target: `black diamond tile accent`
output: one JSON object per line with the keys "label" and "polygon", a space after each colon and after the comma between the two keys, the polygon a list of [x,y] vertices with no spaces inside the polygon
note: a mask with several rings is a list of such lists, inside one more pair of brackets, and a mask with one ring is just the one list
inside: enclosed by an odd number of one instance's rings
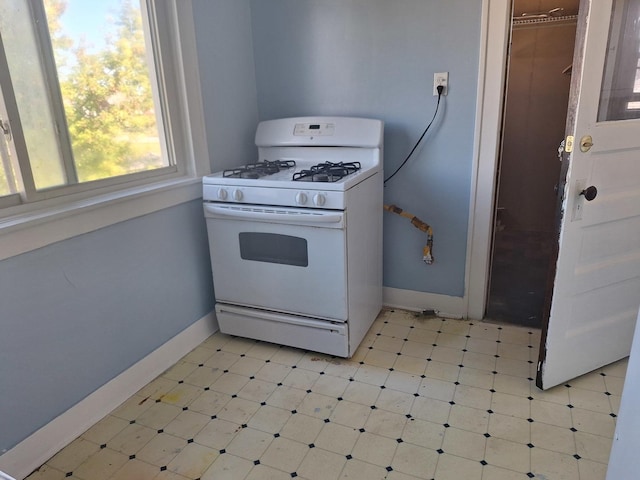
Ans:
{"label": "black diamond tile accent", "polygon": [[353,382],[354,380],[353,376],[352,378],[351,376],[349,379],[350,382]]}
{"label": "black diamond tile accent", "polygon": [[488,432],[483,435],[487,438],[490,438],[491,436]]}
{"label": "black diamond tile accent", "polygon": [[347,456],[346,454],[346,459],[349,460],[351,460],[353,458],[352,455],[348,454]]}
{"label": "black diamond tile accent", "polygon": [[571,404],[567,404],[567,407],[571,409],[575,407]]}
{"label": "black diamond tile accent", "polygon": [[371,405],[370,408],[370,409],[375,410],[377,407],[375,405]]}
{"label": "black diamond tile accent", "polygon": [[255,376],[251,376],[249,377],[250,379],[251,380],[255,379]]}
{"label": "black diamond tile accent", "polygon": [[391,371],[394,371],[394,368],[392,367],[387,370]]}
{"label": "black diamond tile accent", "polygon": [[371,350],[374,348],[371,346],[369,346],[368,349]]}
{"label": "black diamond tile accent", "polygon": [[245,357],[245,354],[242,354],[239,356],[244,357]]}
{"label": "black diamond tile accent", "polygon": [[397,356],[401,356],[402,355],[401,352],[397,352]]}
{"label": "black diamond tile accent", "polygon": [[437,452],[439,454],[443,454],[444,452],[444,450],[440,449],[438,449]]}
{"label": "black diamond tile accent", "polygon": [[454,381],[454,385],[456,385],[456,386],[461,384],[459,383],[461,382],[456,381],[455,383]]}
{"label": "black diamond tile accent", "polygon": [[232,396],[231,394],[231,398],[237,398],[237,394],[233,394]]}
{"label": "black diamond tile accent", "polygon": [[431,345],[435,347],[438,345],[435,343],[434,343]]}
{"label": "black diamond tile accent", "polygon": [[531,360],[526,361],[530,364],[533,364],[533,361]]}
{"label": "black diamond tile accent", "polygon": [[501,357],[497,354],[495,354],[494,356],[495,358],[499,358]]}
{"label": "black diamond tile accent", "polygon": [[266,402],[262,401],[264,402],[260,402],[262,403],[259,405],[264,406],[266,405]]}
{"label": "black diamond tile accent", "polygon": [[294,365],[290,368],[295,369],[298,367],[295,365]]}
{"label": "black diamond tile accent", "polygon": [[484,459],[479,462],[484,466],[486,466],[488,464]]}
{"label": "black diamond tile accent", "polygon": [[605,376],[607,375],[603,372],[601,372],[600,374],[601,376]]}
{"label": "black diamond tile accent", "polygon": [[412,415],[411,414],[407,414],[404,416],[408,419],[411,419],[412,417]]}
{"label": "black diamond tile accent", "polygon": [[379,387],[382,389],[386,389],[386,386],[382,385]]}
{"label": "black diamond tile accent", "polygon": [[457,365],[461,368],[464,368],[464,365],[462,364]]}
{"label": "black diamond tile accent", "polygon": [[426,375],[422,374],[421,376],[420,374],[420,378],[424,379],[425,377],[426,379]]}
{"label": "black diamond tile accent", "polygon": [[448,428],[451,426],[447,423],[446,423],[442,425],[446,428]]}
{"label": "black diamond tile accent", "polygon": [[210,389],[210,387],[206,387],[205,386],[204,391],[209,391]]}
{"label": "black diamond tile accent", "polygon": [[612,412],[611,414],[610,412],[610,416],[613,418],[616,418],[617,416],[616,414]]}
{"label": "black diamond tile accent", "polygon": [[471,338],[470,335],[466,335],[465,337],[467,338]]}
{"label": "black diamond tile accent", "polygon": [[605,395],[609,396],[613,395],[609,392],[608,391],[604,392]]}
{"label": "black diamond tile accent", "polygon": [[183,384],[184,382],[185,381],[182,380],[178,381],[178,384]]}
{"label": "black diamond tile accent", "polygon": [[567,388],[572,388],[570,384],[565,384],[564,386]]}
{"label": "black diamond tile accent", "polygon": [[102,449],[106,448],[108,446],[105,444],[101,444],[100,447]]}
{"label": "black diamond tile accent", "polygon": [[323,375],[326,373],[323,371],[319,373],[321,374],[319,375]]}
{"label": "black diamond tile accent", "polygon": [[462,351],[466,353],[468,351],[465,347],[465,349],[462,349]]}
{"label": "black diamond tile accent", "polygon": [[338,397],[337,399],[338,401],[342,401],[343,399],[343,397]]}
{"label": "black diamond tile accent", "polygon": [[496,393],[496,390],[492,388],[493,389],[488,390],[492,393]]}
{"label": "black diamond tile accent", "polygon": [[390,472],[394,470],[393,469],[391,466],[387,466],[386,469],[389,473]]}
{"label": "black diamond tile accent", "polygon": [[226,450],[224,449],[222,449],[218,452],[221,454],[225,454],[226,452]]}
{"label": "black diamond tile accent", "polygon": [[190,439],[187,440],[187,441],[189,444],[194,442],[194,439],[192,438]]}
{"label": "black diamond tile accent", "polygon": [[530,443],[526,445],[530,448],[530,449],[535,447],[534,446],[534,445]]}
{"label": "black diamond tile accent", "polygon": [[535,380],[531,377],[526,378],[530,381],[534,381]]}
{"label": "black diamond tile accent", "polygon": [[308,393],[312,393],[312,391],[313,390],[309,389],[305,392]]}
{"label": "black diamond tile accent", "polygon": [[530,478],[534,478],[535,476],[536,475],[531,472],[528,472],[527,475]]}
{"label": "black diamond tile accent", "polygon": [[487,413],[492,414],[494,413],[493,410],[489,409],[488,408]]}
{"label": "black diamond tile accent", "polygon": [[415,396],[413,397],[419,397],[419,394],[417,393],[412,394]]}
{"label": "black diamond tile accent", "polygon": [[243,428],[247,428],[248,425],[246,424],[242,424],[241,427],[241,428],[245,429]]}
{"label": "black diamond tile accent", "polygon": [[579,431],[573,427],[571,427],[570,430],[575,433],[575,432]]}
{"label": "black diamond tile accent", "polygon": [[278,383],[277,386],[279,387],[283,385],[282,383]]}
{"label": "black diamond tile accent", "polygon": [[403,439],[402,438],[398,438],[396,439],[397,443],[403,443]]}
{"label": "black diamond tile accent", "polygon": [[449,404],[451,405],[455,405],[455,402],[454,401],[450,401]]}
{"label": "black diamond tile accent", "polygon": [[160,399],[156,399],[155,402],[155,403],[159,403],[162,401]]}
{"label": "black diamond tile accent", "polygon": [[132,420],[128,423],[130,424],[134,424],[137,422],[134,420]]}
{"label": "black diamond tile accent", "polygon": [[315,448],[315,445],[312,443],[311,443],[307,446],[310,448]]}
{"label": "black diamond tile accent", "polygon": [[492,370],[492,374],[496,375],[497,373],[498,375],[498,372],[494,370],[493,372]]}
{"label": "black diamond tile accent", "polygon": [[254,465],[259,465],[260,463],[260,461],[258,460],[254,460]]}
{"label": "black diamond tile accent", "polygon": [[197,366],[199,367],[203,367],[204,365],[205,364],[201,363]]}
{"label": "black diamond tile accent", "polygon": [[223,373],[228,373],[229,371],[230,370],[227,369],[223,370]]}
{"label": "black diamond tile accent", "polygon": [[274,438],[279,438],[280,436],[280,434],[279,433],[275,433],[274,436]]}
{"label": "black diamond tile accent", "polygon": [[296,414],[297,413],[297,409],[296,411],[295,409],[291,411],[292,414]]}
{"label": "black diamond tile accent", "polygon": [[364,362],[362,361],[359,362],[360,365],[364,365]]}
{"label": "black diamond tile accent", "polygon": [[426,362],[430,362],[433,360],[430,358],[425,359],[428,361]]}
{"label": "black diamond tile accent", "polygon": [[65,477],[71,477],[73,474],[73,472],[67,472],[65,475]]}
{"label": "black diamond tile accent", "polygon": [[530,423],[532,423],[535,421],[531,418],[529,418],[526,420]]}
{"label": "black diamond tile accent", "polygon": [[265,363],[270,363],[270,361],[268,358],[266,361],[265,359]]}
{"label": "black diamond tile accent", "polygon": [[329,423],[330,422],[329,418],[325,418],[324,421],[325,423]]}
{"label": "black diamond tile accent", "polygon": [[182,408],[183,411],[187,411],[188,409],[188,407],[186,406]]}
{"label": "black diamond tile accent", "polygon": [[211,415],[210,419],[211,418],[213,420],[217,419],[217,415]]}
{"label": "black diamond tile accent", "polygon": [[129,460],[132,460],[136,458],[136,456],[137,455],[133,454],[129,456]]}
{"label": "black diamond tile accent", "polygon": [[530,396],[526,398],[529,398],[527,399],[531,401],[535,399],[534,398]]}
{"label": "black diamond tile accent", "polygon": [[576,454],[575,453],[574,458],[577,458],[575,459],[580,460],[582,457],[580,455]]}
{"label": "black diamond tile accent", "polygon": [[167,470],[167,466],[161,466],[160,469],[160,471],[165,471]]}
{"label": "black diamond tile accent", "polygon": [[501,340],[496,340],[496,343],[502,343]]}
{"label": "black diamond tile accent", "polygon": [[160,434],[164,432],[164,430],[162,429],[160,429],[156,431],[158,432],[156,433]]}

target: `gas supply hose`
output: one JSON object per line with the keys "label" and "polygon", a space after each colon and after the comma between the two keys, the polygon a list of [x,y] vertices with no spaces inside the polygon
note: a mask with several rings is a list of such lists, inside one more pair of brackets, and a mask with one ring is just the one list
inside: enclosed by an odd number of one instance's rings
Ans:
{"label": "gas supply hose", "polygon": [[410,219],[412,225],[427,234],[427,241],[423,249],[423,261],[429,265],[433,263],[434,259],[432,254],[433,246],[433,231],[432,227],[413,215],[394,205],[383,205],[384,209],[388,211],[399,215],[406,218]]}

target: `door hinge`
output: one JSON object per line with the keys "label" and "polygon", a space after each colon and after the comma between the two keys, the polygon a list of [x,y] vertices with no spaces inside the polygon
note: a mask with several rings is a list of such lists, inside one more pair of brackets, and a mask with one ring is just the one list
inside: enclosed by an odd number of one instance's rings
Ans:
{"label": "door hinge", "polygon": [[573,151],[574,140],[574,136],[570,135],[569,134],[566,138],[565,145],[565,152],[570,153]]}

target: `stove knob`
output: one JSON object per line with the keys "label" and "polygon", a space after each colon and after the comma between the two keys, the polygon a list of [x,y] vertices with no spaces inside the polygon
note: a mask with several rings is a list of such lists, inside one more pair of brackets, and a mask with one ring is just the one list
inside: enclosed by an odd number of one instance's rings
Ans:
{"label": "stove knob", "polygon": [[298,192],[295,197],[296,203],[300,205],[303,205],[307,203],[307,196],[306,194],[302,192]]}
{"label": "stove knob", "polygon": [[241,190],[237,189],[233,191],[233,198],[234,200],[239,202],[242,201],[243,197],[243,193]]}
{"label": "stove knob", "polygon": [[326,202],[326,198],[325,195],[321,194],[317,194],[313,196],[313,201],[315,205],[320,207],[324,206]]}
{"label": "stove knob", "polygon": [[222,188],[220,188],[217,193],[217,196],[219,200],[226,200],[228,197],[228,193],[226,189]]}

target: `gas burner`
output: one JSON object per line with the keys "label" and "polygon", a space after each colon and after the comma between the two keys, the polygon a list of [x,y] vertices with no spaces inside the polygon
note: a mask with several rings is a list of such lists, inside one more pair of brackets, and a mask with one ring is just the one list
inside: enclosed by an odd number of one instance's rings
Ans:
{"label": "gas burner", "polygon": [[340,163],[325,162],[313,166],[306,170],[302,170],[293,174],[292,181],[323,182],[336,182],[348,175],[360,170],[361,166],[359,162]]}
{"label": "gas burner", "polygon": [[291,160],[278,160],[274,161],[264,161],[246,165],[233,169],[223,170],[223,177],[243,178],[248,179],[254,179],[273,174],[285,169],[295,167],[295,161]]}

